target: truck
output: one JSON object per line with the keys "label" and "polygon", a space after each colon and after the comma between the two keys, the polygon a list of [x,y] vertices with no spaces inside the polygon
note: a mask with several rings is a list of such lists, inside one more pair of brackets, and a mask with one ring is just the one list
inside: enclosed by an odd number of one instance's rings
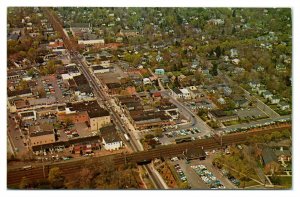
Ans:
{"label": "truck", "polygon": [[130,140],[128,134],[125,133],[124,136],[127,142],[128,141]]}

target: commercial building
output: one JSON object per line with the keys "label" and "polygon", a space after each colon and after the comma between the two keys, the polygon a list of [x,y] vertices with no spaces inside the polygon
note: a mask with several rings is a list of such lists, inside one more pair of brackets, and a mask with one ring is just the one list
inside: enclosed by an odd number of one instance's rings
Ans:
{"label": "commercial building", "polygon": [[67,103],[66,110],[66,114],[69,114],[81,112],[87,112],[88,116],[89,117],[88,122],[90,126],[91,131],[100,131],[98,130],[106,125],[110,124],[111,121],[109,112],[106,110],[100,107],[96,100],[92,100],[94,101],[89,101],[73,103]]}
{"label": "commercial building", "polygon": [[216,121],[223,122],[234,121],[238,120],[238,116],[235,114],[227,112],[220,110],[212,110],[208,112],[208,117],[213,120]]}
{"label": "commercial building", "polygon": [[29,137],[30,135],[29,141],[30,146],[42,145],[47,144],[54,143],[55,141],[54,129],[52,125],[46,124],[41,124],[43,125],[33,126],[29,127]]}
{"label": "commercial building", "polygon": [[100,129],[100,134],[102,138],[102,142],[104,146],[105,150],[117,150],[121,148],[123,144],[122,140],[120,138],[117,133],[115,126],[116,125],[111,125],[104,127]]}

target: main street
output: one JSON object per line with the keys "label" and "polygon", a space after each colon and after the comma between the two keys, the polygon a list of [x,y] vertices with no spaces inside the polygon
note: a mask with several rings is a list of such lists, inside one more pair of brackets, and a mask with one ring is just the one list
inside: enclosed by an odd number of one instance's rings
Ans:
{"label": "main street", "polygon": [[[103,84],[99,80],[97,81],[95,77],[89,71],[87,63],[83,60],[82,56],[77,52],[69,39],[66,35],[59,20],[53,15],[50,10],[46,8],[45,11],[53,25],[55,30],[61,33],[66,47],[70,52],[71,59],[75,60],[75,61],[81,69],[82,72],[89,82],[92,89],[93,89],[99,105],[105,105],[110,112],[112,119],[117,127],[121,130],[120,136],[124,143],[128,144],[134,151],[141,151],[144,149],[134,137],[130,142],[131,143],[127,143],[125,138],[124,138],[123,134],[127,133],[131,133],[130,129],[127,128],[123,123],[121,117],[126,115],[118,113],[111,102],[111,100],[106,92]],[[159,189],[163,188],[167,189],[166,185],[159,175],[149,168],[153,167],[149,163],[149,165],[143,167],[148,174],[155,187],[155,188]],[[130,136],[134,136],[133,134]]]}

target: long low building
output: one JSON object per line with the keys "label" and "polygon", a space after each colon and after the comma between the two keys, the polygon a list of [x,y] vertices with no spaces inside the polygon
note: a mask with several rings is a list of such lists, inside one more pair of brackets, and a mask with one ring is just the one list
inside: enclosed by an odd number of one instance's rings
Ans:
{"label": "long low building", "polygon": [[130,111],[130,114],[133,121],[134,126],[139,129],[144,129],[156,127],[160,127],[164,126],[171,125],[175,124],[171,117],[164,112],[160,111],[156,112],[148,112],[141,110],[137,110],[139,111]]}
{"label": "long low building", "polygon": [[52,125],[44,124],[36,126],[30,126],[29,128],[30,146],[42,145],[47,144],[53,143],[55,142],[55,138],[54,129]]}
{"label": "long low building", "polygon": [[104,45],[105,42],[104,39],[96,39],[94,40],[78,40],[78,44],[88,45],[92,45],[99,44]]}
{"label": "long low building", "polygon": [[233,113],[229,113],[221,110],[212,110],[208,112],[208,117],[213,120],[216,121],[223,122],[234,121],[238,120],[238,116],[237,115]]}

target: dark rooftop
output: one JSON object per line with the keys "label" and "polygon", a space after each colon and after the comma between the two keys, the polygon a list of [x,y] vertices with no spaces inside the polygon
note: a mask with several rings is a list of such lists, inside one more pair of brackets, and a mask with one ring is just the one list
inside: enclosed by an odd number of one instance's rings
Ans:
{"label": "dark rooftop", "polygon": [[19,90],[11,91],[9,90],[7,91],[8,97],[18,96],[21,95],[28,94],[32,93],[30,89],[22,89],[24,90]]}
{"label": "dark rooftop", "polygon": [[116,130],[115,125],[109,125],[111,126],[107,126],[100,129],[100,133],[102,138],[104,139],[106,143],[110,143],[117,142],[121,141],[120,137],[118,135]]}
{"label": "dark rooftop", "polygon": [[96,100],[92,101],[89,101],[73,103],[67,103],[67,107],[68,107],[73,111],[87,111],[88,114],[90,118],[106,116],[109,116],[109,112],[106,110],[100,107]]}

